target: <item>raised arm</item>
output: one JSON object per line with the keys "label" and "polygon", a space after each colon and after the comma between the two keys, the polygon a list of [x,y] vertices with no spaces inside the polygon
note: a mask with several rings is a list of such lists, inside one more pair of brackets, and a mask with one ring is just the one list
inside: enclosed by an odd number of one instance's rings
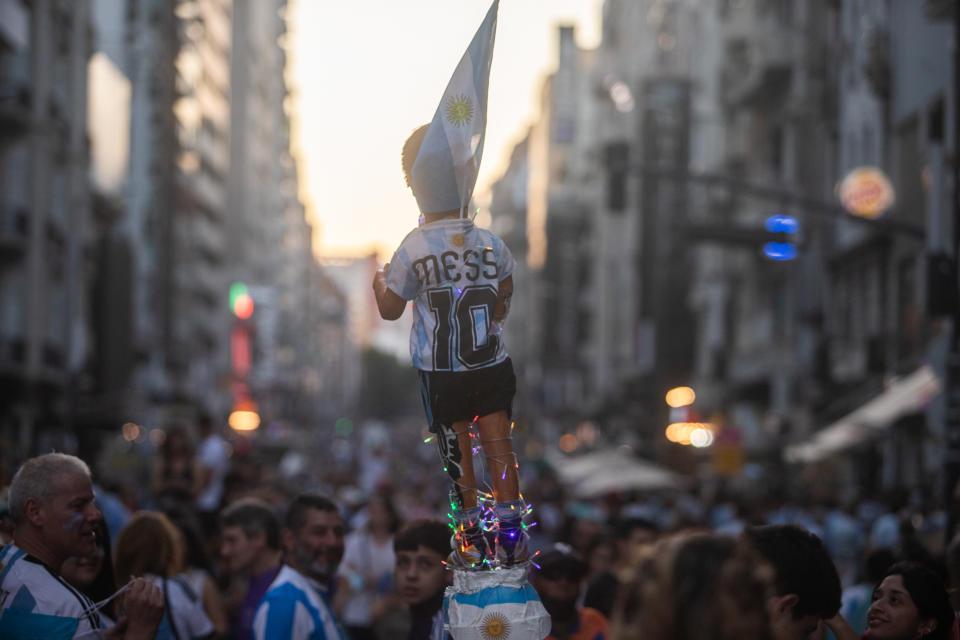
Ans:
{"label": "raised arm", "polygon": [[838,613],[833,618],[821,620],[816,631],[809,636],[810,640],[823,640],[826,636],[826,629],[831,630],[837,640],[860,640],[860,635],[855,632],[841,615]]}
{"label": "raised arm", "polygon": [[497,299],[493,314],[493,321],[499,323],[505,319],[509,312],[510,304],[510,300],[513,293],[514,285],[513,286],[512,274],[499,282]]}
{"label": "raised arm", "polygon": [[383,267],[377,270],[373,280],[373,288],[379,312],[382,318],[388,320],[395,320],[400,318],[406,305],[405,300],[388,288],[386,284],[386,273],[390,263],[386,263]]}

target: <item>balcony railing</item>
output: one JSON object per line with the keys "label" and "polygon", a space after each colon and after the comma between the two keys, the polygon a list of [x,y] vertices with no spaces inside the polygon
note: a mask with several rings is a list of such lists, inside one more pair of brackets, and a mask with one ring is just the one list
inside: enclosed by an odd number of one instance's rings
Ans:
{"label": "balcony railing", "polygon": [[788,87],[795,49],[794,45],[795,35],[791,30],[772,20],[763,21],[763,28],[759,28],[747,38],[731,41],[731,45],[737,48],[739,55],[732,53],[722,71],[724,101],[732,105],[748,103],[764,98],[778,95]]}

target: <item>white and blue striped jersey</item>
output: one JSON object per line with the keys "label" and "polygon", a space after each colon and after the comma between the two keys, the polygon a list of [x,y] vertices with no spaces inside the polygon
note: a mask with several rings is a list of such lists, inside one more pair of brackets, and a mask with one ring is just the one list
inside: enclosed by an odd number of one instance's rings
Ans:
{"label": "white and blue striped jersey", "polygon": [[266,592],[255,613],[253,623],[253,639],[258,640],[288,639],[293,640],[346,640],[347,636],[335,618],[323,587],[284,564]]}
{"label": "white and blue striped jersey", "polygon": [[410,340],[410,352],[414,367],[424,371],[464,371],[493,366],[505,360],[508,355],[498,332],[491,329],[500,282],[512,274],[516,263],[507,246],[493,232],[477,228],[469,219],[442,219],[418,227],[408,234],[394,254],[386,276],[387,287],[404,300],[414,300],[414,314]]}
{"label": "white and blue striped jersey", "polygon": [[99,638],[104,625],[92,601],[39,561],[14,545],[8,545],[0,548],[0,637],[5,640]]}

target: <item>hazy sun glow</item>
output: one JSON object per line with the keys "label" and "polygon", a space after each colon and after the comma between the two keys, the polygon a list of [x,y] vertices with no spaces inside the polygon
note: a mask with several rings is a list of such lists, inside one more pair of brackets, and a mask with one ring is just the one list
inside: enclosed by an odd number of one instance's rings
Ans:
{"label": "hazy sun glow", "polygon": [[[400,148],[411,131],[432,119],[450,76],[489,7],[490,0],[406,0],[359,0],[343,3],[291,0],[289,53],[291,61],[289,76],[296,114],[291,130],[300,170],[301,197],[315,226],[314,246],[325,256],[343,256],[378,250],[384,258],[417,223],[416,204],[403,182],[400,165]],[[512,145],[521,139],[536,114],[541,79],[556,66],[558,24],[576,24],[580,46],[597,46],[601,0],[502,0],[491,77],[485,150],[476,192],[480,196],[502,173]],[[469,118],[464,105],[456,105],[456,118]]]}

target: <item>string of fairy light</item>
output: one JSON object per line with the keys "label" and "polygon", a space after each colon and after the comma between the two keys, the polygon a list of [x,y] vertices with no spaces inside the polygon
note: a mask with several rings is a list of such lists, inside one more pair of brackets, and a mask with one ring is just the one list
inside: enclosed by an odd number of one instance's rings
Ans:
{"label": "string of fairy light", "polygon": [[[493,506],[496,502],[494,491],[490,483],[484,481],[485,487],[481,489],[479,480],[476,488],[467,486],[458,480],[452,481],[464,491],[477,491],[477,503],[481,510],[478,525],[484,534],[495,532],[499,535],[496,513]],[[475,463],[475,467],[480,473],[475,472],[475,478],[486,477],[487,473],[481,473],[485,467],[489,473],[494,470],[487,468],[487,457],[504,468],[500,479],[505,480],[511,463],[519,475],[519,465],[517,455],[511,448],[511,453],[490,455],[479,456],[479,461]],[[476,426],[479,416],[475,416],[466,428],[469,437],[478,443],[471,446],[471,454],[476,457],[483,445],[512,439],[515,422],[510,422],[510,436],[485,441],[481,440]],[[451,499],[448,513],[449,525],[458,543],[462,545],[462,539],[466,528],[474,526],[474,522],[458,522],[454,516],[456,506]],[[521,492],[519,499],[524,505],[521,515],[521,526],[524,532],[537,525],[537,522],[526,523],[522,519],[533,512],[533,505],[526,502]],[[479,566],[494,569],[500,568],[498,562],[484,554]],[[424,439],[424,444],[429,444],[436,438],[433,434]],[[541,551],[537,550],[531,558],[531,563],[540,568],[533,560]],[[448,468],[444,466],[443,471],[447,472]]]}

